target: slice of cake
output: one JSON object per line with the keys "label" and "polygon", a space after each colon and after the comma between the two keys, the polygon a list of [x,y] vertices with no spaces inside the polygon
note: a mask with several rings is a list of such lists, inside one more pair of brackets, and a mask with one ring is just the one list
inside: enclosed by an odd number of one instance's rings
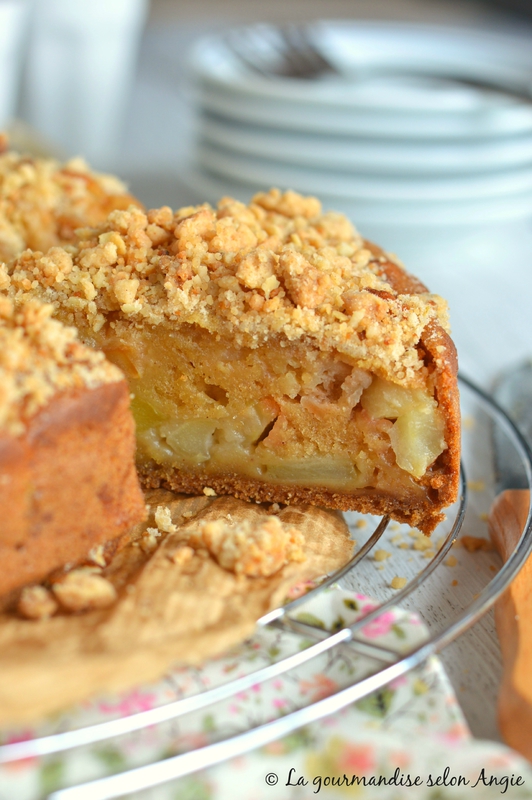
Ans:
{"label": "slice of cake", "polygon": [[78,158],[63,164],[52,158],[37,158],[9,151],[6,137],[0,135],[0,261],[11,259],[27,248],[44,251],[53,246],[71,242],[75,237],[75,230],[79,227],[101,224],[113,209],[125,209],[137,202],[128,192],[124,184],[113,176],[92,172],[84,161]]}
{"label": "slice of cake", "polygon": [[456,498],[459,467],[459,415],[455,349],[447,332],[447,305],[378,249],[364,241],[343,215],[323,212],[317,199],[273,190],[255,197],[249,207],[225,197],[214,210],[209,205],[172,210],[166,207],[145,214],[137,208],[112,212],[104,225],[78,232],[79,241],[67,251],[53,247],[47,254],[26,252],[0,273],[0,285],[20,300],[37,295],[53,303],[59,318],[77,327],[83,340],[99,348],[123,370],[129,382],[137,428],[137,463],[145,485],[195,493],[203,491],[265,501],[303,503],[389,515],[429,533],[442,518],[442,510]]}
{"label": "slice of cake", "polygon": [[121,372],[98,352],[79,343],[74,330],[51,318],[52,308],[33,300],[17,309],[8,297],[0,297],[0,520],[0,596],[42,578],[53,570],[87,557],[92,548],[120,537],[145,515],[145,507],[134,465],[134,424],[129,407],[129,390]]}

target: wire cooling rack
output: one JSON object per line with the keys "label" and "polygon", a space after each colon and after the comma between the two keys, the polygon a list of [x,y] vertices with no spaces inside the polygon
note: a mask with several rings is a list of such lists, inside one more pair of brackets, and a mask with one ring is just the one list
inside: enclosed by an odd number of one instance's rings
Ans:
{"label": "wire cooling rack", "polygon": [[[364,581],[375,584],[374,565],[367,571],[371,556],[389,533],[389,518],[377,519],[366,539],[346,566],[328,577],[308,593],[265,615],[257,623],[258,628],[273,627],[304,637],[308,645],[286,657],[208,690],[144,711],[109,721],[0,747],[0,764],[53,755],[123,736],[184,717],[300,667],[318,657],[344,647],[370,658],[376,666],[365,677],[289,714],[250,726],[244,732],[232,733],[207,745],[119,773],[53,791],[48,800],[108,800],[155,787],[234,757],[283,737],[300,727],[321,719],[359,700],[408,672],[451,643],[486,612],[520,569],[532,548],[532,507],[520,541],[508,561],[473,594],[471,601],[453,609],[439,625],[424,610],[419,600],[458,536],[467,515],[478,516],[465,476],[466,467],[462,464],[460,497],[436,533],[439,545],[432,558],[420,570],[417,563],[409,567],[410,577],[404,588],[387,596],[381,592],[378,605],[354,623],[329,632],[295,618],[295,612],[303,604],[337,582],[356,587]],[[494,428],[512,450],[515,467],[521,472],[527,486],[532,487],[532,454],[520,433],[497,404],[465,378],[460,377],[463,421],[473,420],[481,429],[467,455],[472,465],[491,459],[490,445]],[[403,654],[367,640],[361,634],[362,628],[391,607],[417,608],[429,626],[429,637],[420,645]],[[492,498],[497,488],[497,475],[492,471]],[[444,594],[439,594],[442,606],[446,605]]]}

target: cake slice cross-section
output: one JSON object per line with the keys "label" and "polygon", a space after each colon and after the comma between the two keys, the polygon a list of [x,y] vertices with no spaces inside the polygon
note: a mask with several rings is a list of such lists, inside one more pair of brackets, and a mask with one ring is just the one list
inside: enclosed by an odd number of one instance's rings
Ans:
{"label": "cake slice cross-section", "polygon": [[168,206],[144,213],[137,208],[112,212],[104,224],[78,232],[78,241],[67,250],[52,248],[47,254],[26,252],[1,271],[0,284],[20,302],[35,295],[52,303],[59,318],[77,327],[83,341],[102,350],[127,376],[137,428],[137,466],[145,485],[193,493],[207,491],[260,501],[302,503],[388,515],[430,534],[457,495],[460,441],[456,351],[448,333],[446,303],[405,271],[401,264],[364,240],[344,215],[323,211],[317,199],[273,190],[256,196],[249,205],[224,197],[214,209],[209,204],[172,211]]}

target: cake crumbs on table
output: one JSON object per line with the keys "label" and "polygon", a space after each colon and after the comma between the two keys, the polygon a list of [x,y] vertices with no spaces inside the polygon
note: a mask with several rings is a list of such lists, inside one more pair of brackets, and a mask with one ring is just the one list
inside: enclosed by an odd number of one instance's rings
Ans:
{"label": "cake crumbs on table", "polygon": [[390,584],[391,588],[398,590],[404,588],[408,582],[407,578],[403,577],[396,576],[391,580]]}
{"label": "cake crumbs on table", "polygon": [[490,552],[494,550],[494,546],[490,539],[479,536],[465,535],[455,542],[455,546],[464,548],[466,550],[471,553],[478,551]]}
{"label": "cake crumbs on table", "polygon": [[473,492],[483,492],[486,487],[485,481],[481,480],[471,480],[467,482],[467,488]]}

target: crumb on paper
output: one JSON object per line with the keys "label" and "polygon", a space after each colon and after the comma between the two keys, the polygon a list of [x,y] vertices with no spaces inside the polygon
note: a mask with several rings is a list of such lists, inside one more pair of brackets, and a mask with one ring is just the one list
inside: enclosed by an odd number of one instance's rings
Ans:
{"label": "crumb on paper", "polygon": [[49,590],[40,585],[26,586],[22,591],[17,608],[19,614],[27,619],[38,620],[47,619],[55,613],[58,607],[58,604]]}
{"label": "crumb on paper", "polygon": [[362,529],[368,526],[366,525],[368,524],[366,519],[358,519],[355,523],[355,527],[361,529]]}
{"label": "crumb on paper", "polygon": [[158,541],[161,536],[161,532],[159,528],[147,528],[140,538],[139,545],[143,551],[148,554],[152,552],[156,549],[158,545]]}
{"label": "crumb on paper", "polygon": [[112,583],[102,576],[91,571],[83,569],[74,569],[52,585],[52,590],[59,603],[68,611],[76,612],[104,608],[114,603],[117,598],[117,593]]}
{"label": "crumb on paper", "polygon": [[215,490],[210,487],[204,487],[203,490],[203,494],[208,497],[215,497],[217,496]]}
{"label": "crumb on paper", "polygon": [[470,430],[475,427],[476,423],[476,421],[474,417],[467,415],[465,416],[464,416],[462,420],[463,428],[466,430]]}
{"label": "crumb on paper", "polygon": [[444,564],[449,567],[455,567],[458,563],[456,556],[452,555],[450,555],[445,559]]}
{"label": "crumb on paper", "polygon": [[486,487],[484,480],[472,480],[467,482],[467,488],[473,492],[483,492]]}
{"label": "crumb on paper", "polygon": [[195,552],[193,548],[187,545],[181,545],[171,554],[167,557],[177,566],[182,567],[191,560]]}
{"label": "crumb on paper", "polygon": [[88,560],[98,566],[102,568],[106,566],[106,561],[104,553],[104,546],[101,544],[96,546],[91,549],[88,555]]}
{"label": "crumb on paper", "polygon": [[300,562],[306,560],[303,550],[304,538],[297,528],[284,525],[277,516],[269,515],[252,520],[246,519],[239,522],[227,519],[220,519],[205,521],[193,532],[188,541],[194,547],[203,545],[222,567],[237,574],[253,577],[266,577],[272,575],[290,561]]}
{"label": "crumb on paper", "polygon": [[394,589],[401,589],[405,587],[408,581],[407,578],[403,577],[395,576],[391,581],[390,586]]}
{"label": "crumb on paper", "polygon": [[489,566],[490,571],[495,572],[497,571],[497,567],[495,565],[491,564]]}
{"label": "crumb on paper", "polygon": [[459,582],[458,581],[457,579],[453,579],[453,582],[452,580],[451,584],[453,587],[457,586]]}
{"label": "crumb on paper", "polygon": [[165,533],[173,533],[177,530],[177,526],[172,523],[171,513],[169,507],[160,505],[156,509],[154,517],[158,531]]}
{"label": "crumb on paper", "polygon": [[378,562],[382,562],[391,557],[391,553],[389,551],[382,549],[377,549],[373,555],[373,559]]}
{"label": "crumb on paper", "polygon": [[423,558],[425,558],[428,560],[434,558],[435,554],[435,550],[431,549],[426,549],[428,550],[423,551]]}

